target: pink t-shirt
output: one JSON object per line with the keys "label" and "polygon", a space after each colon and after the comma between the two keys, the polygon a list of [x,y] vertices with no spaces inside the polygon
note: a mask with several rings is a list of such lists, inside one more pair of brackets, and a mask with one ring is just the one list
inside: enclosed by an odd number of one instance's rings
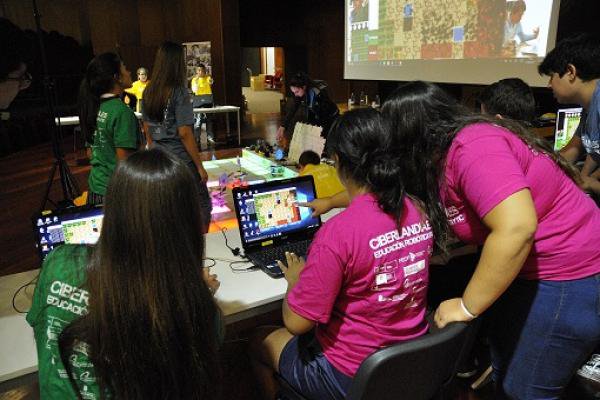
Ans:
{"label": "pink t-shirt", "polygon": [[477,123],[462,129],[456,136],[448,152],[446,163],[446,188],[442,187],[441,194],[449,221],[454,231],[461,240],[482,245],[489,232],[482,222],[483,217],[507,197],[525,188],[530,190],[538,218],[538,228],[535,234],[533,247],[518,277],[533,280],[571,280],[586,277],[600,272],[600,211],[590,197],[583,193],[569,177],[547,156],[531,148],[510,131],[491,124]]}
{"label": "pink t-shirt", "polygon": [[295,287],[289,293],[287,299],[290,309],[307,319],[317,322],[316,336],[323,349],[325,357],[340,371],[349,376],[353,376],[363,360],[373,352],[394,343],[423,335],[429,329],[425,319],[429,261],[433,246],[433,235],[429,223],[418,211],[408,199],[404,200],[404,212],[399,232],[392,217],[380,210],[374,195],[366,194],[354,198],[348,208],[325,223],[318,232],[310,248],[306,264]]}

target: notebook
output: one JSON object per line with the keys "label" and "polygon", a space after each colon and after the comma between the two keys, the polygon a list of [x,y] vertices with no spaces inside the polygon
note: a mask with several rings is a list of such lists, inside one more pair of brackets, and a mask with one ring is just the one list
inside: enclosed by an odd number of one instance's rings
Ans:
{"label": "notebook", "polygon": [[277,260],[285,261],[285,251],[293,252],[305,258],[310,243],[314,235],[321,225],[321,217],[312,217],[312,208],[299,206],[298,202],[312,201],[316,197],[313,176],[304,176],[255,184],[244,187],[234,188],[232,192],[241,241],[245,254],[254,264],[270,276],[276,278],[284,276],[277,264]]}
{"label": "notebook", "polygon": [[559,109],[557,112],[555,134],[554,150],[558,151],[568,144],[578,127],[583,109],[579,107],[575,108],[571,108]]}
{"label": "notebook", "polygon": [[103,210],[101,206],[82,206],[80,207],[70,207],[62,210],[46,211],[34,215],[33,219],[35,243],[42,261],[55,247],[65,244],[95,244],[100,236],[103,217]]}

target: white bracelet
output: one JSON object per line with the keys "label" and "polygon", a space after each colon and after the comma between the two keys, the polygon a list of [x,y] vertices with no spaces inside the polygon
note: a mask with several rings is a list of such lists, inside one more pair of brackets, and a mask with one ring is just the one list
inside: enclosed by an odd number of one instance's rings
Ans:
{"label": "white bracelet", "polygon": [[465,315],[469,317],[471,320],[477,318],[477,315],[472,314],[466,307],[464,303],[462,297],[460,300],[460,305]]}

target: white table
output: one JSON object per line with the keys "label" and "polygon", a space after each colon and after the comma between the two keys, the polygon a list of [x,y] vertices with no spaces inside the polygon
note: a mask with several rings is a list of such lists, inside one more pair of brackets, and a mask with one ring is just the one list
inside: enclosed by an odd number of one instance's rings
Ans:
{"label": "white table", "polygon": [[[233,256],[230,250],[226,247],[222,232],[215,232],[206,235],[206,258],[217,258],[216,263],[210,272],[217,274],[221,285],[215,297],[219,306],[223,312],[225,323],[229,324],[271,311],[279,308],[287,288],[285,279],[273,279],[260,270],[235,273],[229,266],[230,262],[223,260],[241,261],[241,258]],[[12,297],[17,288],[33,279],[37,275],[38,269],[22,273],[0,277],[0,382],[4,381],[37,371],[37,356],[33,331],[25,319],[25,314],[17,314],[11,307]],[[27,311],[31,305],[34,286],[30,286],[17,297],[17,307]],[[234,248],[242,246],[238,228],[225,232],[229,245]],[[336,208],[323,216],[324,222],[341,210]],[[234,264],[234,268],[243,268],[252,264]],[[205,264],[210,265],[211,261],[207,260]]]}
{"label": "white table", "polygon": [[[207,108],[194,108],[193,110],[194,114],[206,114],[231,113],[235,112],[237,117],[237,125],[238,141],[238,145],[241,145],[241,135],[240,112],[240,107],[227,105],[222,106],[218,106]],[[79,125],[79,116],[68,116],[66,117],[59,117],[55,118],[55,123],[62,126],[66,126]],[[226,114],[225,118],[226,122],[226,132],[229,137],[230,131],[230,125],[228,116]],[[135,112],[136,118],[141,119],[143,114]]]}
{"label": "white table", "polygon": [[[241,136],[240,113],[240,107],[227,105],[222,106],[216,106],[209,108],[194,108],[193,110],[195,114],[203,113],[204,114],[230,113],[235,112],[237,116],[238,145],[241,145]],[[228,116],[226,114],[225,118],[226,122],[226,131],[228,137],[230,133],[230,125]]]}

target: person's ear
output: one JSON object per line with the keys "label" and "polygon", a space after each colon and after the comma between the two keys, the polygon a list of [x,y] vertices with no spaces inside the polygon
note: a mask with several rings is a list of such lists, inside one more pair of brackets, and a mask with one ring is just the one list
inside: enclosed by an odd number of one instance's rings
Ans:
{"label": "person's ear", "polygon": [[577,75],[577,68],[572,64],[568,64],[566,69],[565,76],[566,74],[569,81],[569,82],[573,82],[578,76]]}

